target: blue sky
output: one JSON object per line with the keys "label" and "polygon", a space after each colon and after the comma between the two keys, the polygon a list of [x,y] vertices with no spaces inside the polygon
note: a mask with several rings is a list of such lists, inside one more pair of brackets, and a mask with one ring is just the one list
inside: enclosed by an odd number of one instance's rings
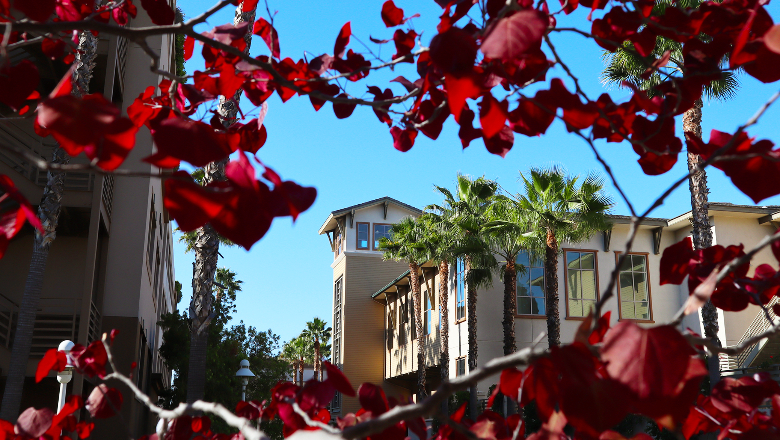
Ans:
{"label": "blue sky", "polygon": [[[318,188],[317,201],[293,223],[289,218],[275,220],[268,234],[248,252],[240,248],[222,249],[219,265],[233,269],[244,282],[243,292],[238,295],[236,319],[261,329],[272,329],[286,341],[298,335],[307,321],[317,316],[331,322],[332,258],[327,238],[316,233],[331,211],[386,195],[420,208],[440,200],[433,191],[433,184],[452,187],[457,172],[494,179],[509,191],[518,192],[518,173],[533,167],[561,164],[573,175],[602,170],[588,146],[582,140],[565,132],[562,122],[555,121],[544,137],[530,138],[516,134],[513,150],[503,159],[487,152],[480,139],[463,151],[457,136],[458,125],[450,117],[436,142],[420,134],[413,149],[405,154],[394,150],[387,125],[381,124],[369,108],[357,108],[349,119],[336,120],[329,103],[316,113],[307,98],[296,97],[283,104],[276,94],[270,100],[266,123],[269,139],[257,156],[286,179]],[[352,34],[377,51],[368,38],[390,39],[394,30],[385,28],[379,16],[383,0],[267,0],[280,36],[281,56],[298,59],[332,52],[336,36],[343,24],[351,20]],[[675,167],[663,176],[644,176],[629,144],[596,144],[636,208],[644,211],[662,191],[687,171],[684,151]],[[749,118],[777,89],[777,85],[764,85],[746,75],[739,76],[742,83],[737,99],[727,102],[704,102],[703,132],[706,140],[712,127],[732,132]],[[593,100],[606,91],[598,79],[603,66],[599,46],[576,35],[555,33],[551,37],[561,57],[573,68],[583,87]],[[412,23],[426,46],[434,35],[441,9],[433,0],[394,0],[408,14],[421,13]],[[719,170],[709,168],[710,201],[752,204],[751,200],[737,190]],[[403,90],[399,84],[388,86],[388,80],[402,74],[412,81],[419,78],[411,64],[392,71],[371,73],[365,82],[347,85],[351,95],[363,95],[368,84],[392,88],[398,96]],[[183,245],[175,244],[175,275],[185,288],[180,308],[186,310],[191,292],[192,254],[185,254]],[[688,188],[685,183],[651,216],[670,217],[691,209]],[[750,136],[777,141],[780,103],[767,112],[760,123],[749,130]],[[187,18],[195,17],[214,4],[216,0],[178,0]],[[588,31],[587,11],[581,8],[569,17],[558,16],[560,26],[573,25]],[[232,6],[213,16],[200,32],[233,20]],[[188,74],[204,68],[198,44],[193,57],[187,64]],[[628,214],[628,207],[618,199],[618,192],[609,184],[608,191],[616,201],[613,213]],[[264,43],[255,36],[251,54],[256,55],[269,53]],[[618,103],[631,96],[626,90],[609,91]],[[392,43],[383,46],[381,56],[386,59],[394,53]],[[780,17],[780,9],[775,3],[768,8],[775,21]],[[566,76],[557,66],[548,73],[548,78]],[[358,52],[367,51],[353,38],[349,47]],[[761,205],[780,204],[780,196],[762,201]],[[253,107],[243,99],[241,107],[249,111]],[[268,19],[262,0],[259,14]]]}

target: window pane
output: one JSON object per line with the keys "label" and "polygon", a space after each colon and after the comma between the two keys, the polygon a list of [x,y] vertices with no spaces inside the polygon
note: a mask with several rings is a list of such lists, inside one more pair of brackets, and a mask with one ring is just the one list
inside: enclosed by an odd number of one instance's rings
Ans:
{"label": "window pane", "polygon": [[621,318],[626,319],[635,319],[634,310],[634,303],[632,302],[621,302]]}
{"label": "window pane", "polygon": [[568,283],[569,297],[572,299],[581,299],[581,287],[580,283],[581,273],[579,270],[569,270]]}
{"label": "window pane", "polygon": [[650,320],[649,307],[649,303],[645,301],[635,303],[635,309],[636,319]]}
{"label": "window pane", "polygon": [[634,281],[634,293],[636,301],[645,301],[648,299],[647,296],[646,273],[635,273],[633,277]]}
{"label": "window pane", "polygon": [[582,298],[596,300],[596,288],[595,271],[581,271],[581,282]]}
{"label": "window pane", "polygon": [[633,255],[631,256],[633,264],[632,264],[634,272],[646,272],[645,266],[645,262],[646,258],[644,255]]}
{"label": "window pane", "polygon": [[629,272],[627,273],[624,272],[619,274],[620,290],[620,301],[634,301],[633,288],[633,280],[632,273]]}
{"label": "window pane", "polygon": [[532,296],[543,296],[544,282],[544,269],[538,268],[533,268],[530,272],[530,280],[531,290]]}
{"label": "window pane", "polygon": [[518,299],[518,314],[522,315],[523,314],[530,314],[531,312],[531,305],[532,301],[531,298],[525,297],[521,297],[519,298]]}
{"label": "window pane", "polygon": [[586,316],[592,312],[595,308],[595,301],[583,301],[583,316]]}
{"label": "window pane", "polygon": [[576,317],[584,317],[583,310],[583,301],[579,300],[569,300],[569,316]]}
{"label": "window pane", "polygon": [[[627,271],[631,270],[631,256],[626,254],[625,258],[620,266],[620,271]],[[622,257],[622,256],[623,255],[619,256]]]}
{"label": "window pane", "polygon": [[528,286],[522,285],[518,285],[518,296],[521,297],[526,297],[530,296],[530,291]]}
{"label": "window pane", "polygon": [[593,253],[581,253],[580,256],[580,264],[582,269],[594,269],[595,267],[595,254]]}
{"label": "window pane", "polygon": [[567,262],[567,265],[569,269],[578,269],[580,268],[579,257],[580,259],[580,254],[576,252],[567,252],[566,258]]}
{"label": "window pane", "polygon": [[527,267],[529,266],[528,253],[524,251],[521,251],[518,255],[516,261],[517,264],[520,264]]}
{"label": "window pane", "polygon": [[545,310],[545,306],[544,299],[543,297],[541,298],[533,298],[532,310],[532,314],[539,315],[545,315],[546,311]]}

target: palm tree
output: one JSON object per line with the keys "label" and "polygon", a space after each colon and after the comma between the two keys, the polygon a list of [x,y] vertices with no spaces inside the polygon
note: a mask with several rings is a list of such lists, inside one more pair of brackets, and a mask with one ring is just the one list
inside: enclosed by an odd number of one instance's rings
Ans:
{"label": "palm tree", "polygon": [[[431,205],[425,209],[435,212],[450,224],[455,235],[456,250],[454,255],[465,260],[466,270],[464,278],[467,294],[468,360],[469,371],[476,369],[478,352],[477,335],[477,315],[476,310],[478,289],[492,285],[492,274],[496,264],[495,258],[482,238],[481,230],[486,222],[484,214],[490,205],[490,200],[497,192],[497,184],[483,177],[473,180],[463,175],[457,175],[457,199],[448,189],[436,186],[436,190],[446,198],[443,206]],[[476,385],[471,385],[469,398],[470,418],[477,419]]]}
{"label": "palm tree", "polygon": [[298,371],[298,384],[303,387],[304,381],[304,368],[306,361],[312,360],[313,354],[311,341],[303,333],[296,338],[290,341],[290,345],[292,346],[292,352],[296,360]]}
{"label": "palm tree", "polygon": [[579,176],[567,177],[561,169],[554,167],[550,169],[531,169],[527,176],[521,173],[520,176],[524,184],[525,194],[518,195],[518,207],[525,211],[531,224],[535,225],[534,233],[539,241],[544,243],[545,249],[544,269],[545,273],[545,302],[549,347],[560,346],[560,322],[558,306],[558,261],[559,243],[563,241],[576,242],[589,238],[595,233],[609,228],[609,221],[606,215],[612,205],[611,199],[602,192],[604,184],[601,178],[591,174],[578,186]]}
{"label": "palm tree", "polygon": [[[47,178],[37,215],[43,227],[43,233],[36,229],[31,260],[19,311],[6,383],[0,408],[0,419],[12,421],[16,420],[21,402],[28,360],[31,348],[37,310],[40,298],[49,250],[56,237],[56,231],[61,210],[65,179],[65,174],[61,172],[48,171]],[[78,49],[75,53],[74,68],[71,78],[74,84],[72,94],[77,97],[87,94],[95,65],[97,54],[98,39],[89,31],[81,31],[79,35]],[[53,149],[51,164],[67,164],[71,158],[56,144]]]}
{"label": "palm tree", "polygon": [[294,377],[293,378],[293,383],[298,383],[298,378],[297,359],[295,351],[293,344],[294,339],[283,345],[279,356],[281,359],[291,364],[293,368],[292,367]]}
{"label": "palm tree", "polygon": [[[212,311],[211,290],[217,267],[220,241],[219,236],[209,223],[195,231],[194,249],[195,253],[195,261],[193,277],[193,293],[189,309],[189,317],[191,321],[191,349],[187,392],[187,403],[202,399],[205,393],[208,325]],[[224,126],[228,127],[235,122],[238,111],[238,106],[241,94],[240,90],[230,99],[221,95],[218,109],[218,113]],[[226,180],[225,169],[228,158],[205,165],[201,185],[207,185],[212,182]],[[244,38],[246,42],[244,52],[248,54],[251,46],[251,32],[256,10],[243,11],[243,0],[237,7],[234,19],[234,26],[248,21],[247,32]]]}
{"label": "palm tree", "polygon": [[312,341],[314,356],[314,370],[315,376],[318,380],[322,380],[322,371],[321,364],[322,358],[321,345],[321,341],[326,341],[330,339],[331,335],[331,327],[327,327],[326,322],[317,317],[316,317],[311,321],[307,322],[306,327],[302,333],[308,340]]}
{"label": "palm tree", "polygon": [[417,339],[418,381],[417,398],[419,403],[427,394],[426,390],[425,363],[425,348],[426,336],[423,331],[421,304],[421,289],[419,277],[420,265],[426,262],[425,248],[422,243],[423,231],[419,223],[408,216],[391,227],[391,239],[384,238],[380,239],[379,250],[384,252],[383,259],[387,260],[406,261],[409,266]]}
{"label": "palm tree", "polygon": [[[625,82],[632,83],[653,97],[654,87],[664,81],[668,76],[679,72],[683,62],[682,44],[664,37],[657,37],[654,52],[648,57],[642,57],[634,50],[632,43],[627,43],[613,53],[606,52],[604,56],[606,67],[602,74],[602,83],[620,85]],[[695,250],[703,249],[712,246],[712,234],[708,211],[708,190],[706,173],[703,169],[689,175],[689,187],[691,195],[692,219],[692,237]],[[720,78],[705,85],[703,92],[708,99],[726,100],[734,97],[739,86],[739,82],[734,72],[723,71]],[[683,131],[702,138],[702,102],[700,98],[693,107],[683,113]],[[717,319],[717,308],[709,301],[701,308],[705,337],[716,340],[719,327]],[[667,52],[671,54],[668,67],[661,72],[655,71],[651,76],[644,78],[644,73],[656,58]],[[701,162],[701,157],[688,151],[687,156],[688,171],[692,172]],[[675,5],[685,8],[698,8],[702,0],[678,0]],[[653,11],[655,15],[660,15],[671,2],[665,0],[658,0]]]}

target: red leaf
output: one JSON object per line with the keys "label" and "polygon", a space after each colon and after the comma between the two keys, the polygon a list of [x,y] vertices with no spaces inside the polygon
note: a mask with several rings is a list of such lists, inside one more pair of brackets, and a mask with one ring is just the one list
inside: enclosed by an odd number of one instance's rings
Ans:
{"label": "red leaf", "polygon": [[647,175],[659,175],[669,171],[677,161],[679,153],[682,149],[682,141],[675,136],[674,125],[675,121],[673,117],[660,116],[653,121],[641,116],[637,116],[632,125],[632,140],[643,145],[633,144],[633,150],[641,156],[638,162]]}
{"label": "red leaf", "polygon": [[60,39],[56,39],[44,38],[44,39],[41,45],[41,49],[46,56],[51,59],[54,60],[61,58],[64,54],[64,51],[66,47],[66,43]]}
{"label": "red leaf", "polygon": [[261,17],[255,21],[252,33],[261,37],[266,44],[274,58],[280,58],[280,46],[278,34],[274,27],[264,19]]}
{"label": "red leaf", "polygon": [[505,395],[516,401],[518,400],[519,392],[523,382],[523,373],[515,368],[510,368],[502,371],[500,376],[499,387],[500,392]]}
{"label": "red leaf", "polygon": [[379,386],[369,383],[363,383],[358,390],[358,399],[363,409],[371,412],[374,417],[381,415],[389,410],[388,402],[384,392]]}
{"label": "red leaf", "polygon": [[95,426],[94,422],[79,421],[76,425],[76,431],[80,439],[86,439],[90,437],[91,433]]}
{"label": "red leaf", "polygon": [[516,109],[508,114],[508,118],[513,131],[528,136],[537,136],[544,134],[555,118],[555,114],[554,109],[552,112],[536,104],[531,100],[525,98],[521,98]]}
{"label": "red leaf", "polygon": [[343,58],[346,47],[349,43],[351,35],[351,27],[350,22],[347,22],[341,29],[337,37],[334,47],[334,56],[337,58]]}
{"label": "red leaf", "polygon": [[39,363],[36,372],[36,382],[40,382],[43,378],[47,376],[50,371],[55,371],[59,372],[63,371],[67,365],[67,357],[65,352],[54,349],[49,349]]}
{"label": "red leaf", "polygon": [[508,102],[503,100],[500,104],[491,94],[485,94],[480,107],[480,122],[485,138],[491,138],[500,132],[504,126],[508,116],[507,112]]}
{"label": "red leaf", "polygon": [[111,417],[121,410],[123,399],[122,394],[115,388],[109,388],[106,384],[101,384],[93,389],[86,401],[86,408],[92,417],[98,419]]}
{"label": "red leaf", "polygon": [[[356,107],[357,103],[333,103],[333,109],[335,114],[338,119],[343,119],[348,118],[352,114]],[[348,100],[349,96],[343,93],[342,93],[337,96],[337,98],[344,98]]]}
{"label": "red leaf", "polygon": [[35,90],[39,82],[39,71],[34,63],[26,59],[13,66],[7,65],[0,69],[0,102],[1,102],[16,110],[20,109],[28,98]]}
{"label": "red leaf", "polygon": [[201,416],[199,417],[193,417],[192,422],[192,430],[195,432],[205,432],[203,433],[209,432],[211,425],[211,419],[207,416]]}
{"label": "red leaf", "polygon": [[42,436],[51,427],[54,415],[53,411],[48,408],[37,409],[30,407],[23,412],[18,416],[14,430],[16,434],[23,435],[36,439]]}
{"label": "red leaf", "polygon": [[160,26],[173,24],[175,16],[174,12],[167,0],[141,0],[141,6],[148,14],[154,24]]}
{"label": "red leaf", "polygon": [[234,198],[235,194],[226,191],[208,190],[195,183],[186,171],[178,171],[165,181],[165,194],[164,205],[183,231],[193,231],[218,215],[229,202]]}
{"label": "red leaf", "polygon": [[[134,18],[137,16],[137,8],[132,2],[132,0],[125,0],[120,7],[117,7],[112,10],[112,15],[116,23],[121,26],[125,26],[129,21],[128,16]],[[186,48],[186,41],[185,46]]]}
{"label": "red leaf", "polygon": [[511,129],[505,125],[495,136],[488,138],[483,136],[484,141],[487,149],[490,153],[505,157],[512,147],[514,142],[514,135]]}
{"label": "red leaf", "polygon": [[[409,54],[415,46],[415,40],[418,35],[413,29],[405,33],[402,29],[397,29],[394,34],[393,39],[396,49],[396,53],[390,58],[394,60]],[[411,57],[405,60],[404,62],[414,63]]]}
{"label": "red leaf", "polygon": [[246,418],[250,420],[254,420],[259,418],[261,414],[261,409],[253,402],[239,401],[236,406],[235,411],[236,415]]}
{"label": "red leaf", "polygon": [[184,44],[184,59],[188,61],[191,57],[193,53],[194,49],[195,39],[190,36],[186,36]]}
{"label": "red leaf", "polygon": [[233,150],[230,146],[225,135],[217,133],[211,126],[202,122],[181,118],[173,118],[164,120],[156,126],[152,134],[159,153],[185,161],[197,167],[202,167],[211,162],[222,159],[230,154]]}
{"label": "red leaf", "polygon": [[605,335],[610,328],[611,311],[608,311],[598,319],[595,327],[591,333],[588,338],[588,344],[594,345],[603,341]]}
{"label": "red leaf", "polygon": [[29,19],[40,22],[48,21],[51,17],[55,10],[56,4],[56,0],[14,0],[13,3],[14,8],[24,13]]}
{"label": "red leaf", "polygon": [[506,61],[515,59],[539,45],[548,25],[547,15],[534,9],[525,9],[498,21],[485,38],[480,49],[488,58]]}
{"label": "red leaf", "polygon": [[760,372],[750,376],[746,376],[736,379],[726,377],[721,379],[715,386],[712,391],[711,398],[711,402],[719,411],[736,413],[739,412],[750,412],[756,409],[767,399],[776,394],[780,394],[780,386],[771,377],[768,372]]}
{"label": "red leaf", "polygon": [[325,381],[329,382],[336,390],[347,396],[354,397],[356,394],[354,389],[349,381],[339,369],[328,361],[323,361],[323,365],[326,369],[327,377]]}
{"label": "red leaf", "polygon": [[47,99],[39,105],[37,121],[42,127],[46,128],[72,157],[84,151],[89,159],[98,159],[97,165],[107,170],[116,169],[125,159],[134,145],[137,128],[130,119],[121,116],[121,112],[100,93],[87,95],[80,99],[70,95],[59,96]]}
{"label": "red leaf", "polygon": [[688,273],[690,264],[697,256],[694,251],[691,237],[687,237],[681,241],[664,249],[660,263],[660,284],[681,284]]}
{"label": "red leaf", "polygon": [[467,32],[462,29],[456,27],[452,27],[447,30],[434,36],[430,44],[430,57],[434,64],[446,74],[450,74],[458,76],[471,72],[473,69],[477,53],[477,44],[473,37]]}
{"label": "red leaf", "polygon": [[406,152],[410,150],[413,146],[418,133],[417,130],[409,128],[402,129],[402,128],[395,126],[390,129],[390,133],[393,138],[393,144],[395,149],[402,152]]}
{"label": "red leaf", "polygon": [[467,98],[476,99],[482,94],[481,82],[475,74],[458,77],[453,75],[445,74],[445,84],[448,96],[448,103],[450,110],[456,121],[460,121],[460,115]]}
{"label": "red leaf", "polygon": [[94,341],[87,347],[77,344],[71,349],[70,356],[77,370],[89,377],[97,376],[103,378],[106,374],[106,364],[108,360],[106,351],[102,341]]}
{"label": "red leaf", "polygon": [[[277,173],[268,166],[264,165],[265,171],[262,176],[274,184],[274,188],[271,194],[272,198],[272,204],[276,206],[272,213],[273,217],[292,216],[294,222],[299,214],[304,211],[312,205],[316,197],[316,189],[309,187],[303,187],[291,181],[283,181]],[[244,162],[243,158],[239,163]],[[241,155],[240,159],[245,156]]]}
{"label": "red leaf", "polygon": [[381,16],[383,21],[386,27],[390,28],[401,24],[405,21],[403,20],[404,14],[403,9],[397,8],[393,1],[394,0],[388,0],[382,5]]}

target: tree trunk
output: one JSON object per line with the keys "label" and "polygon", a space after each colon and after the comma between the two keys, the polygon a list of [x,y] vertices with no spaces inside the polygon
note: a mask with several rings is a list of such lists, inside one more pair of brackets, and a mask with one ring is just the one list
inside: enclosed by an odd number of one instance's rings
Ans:
{"label": "tree trunk", "polygon": [[558,267],[558,244],[553,230],[548,229],[546,240],[545,269],[545,303],[547,320],[548,340],[549,347],[560,346],[560,326],[557,271]]}
{"label": "tree trunk", "polygon": [[315,338],[314,344],[315,356],[314,363],[314,367],[315,379],[322,380],[321,375],[321,366],[320,347],[320,343],[318,339],[319,338]]}
{"label": "tree trunk", "polygon": [[[689,177],[689,187],[691,195],[692,219],[692,235],[694,248],[698,250],[712,246],[712,234],[708,211],[708,195],[707,178],[705,170],[700,170]],[[701,309],[702,319],[705,337],[710,338],[719,346],[718,332],[719,328],[717,309],[709,300]],[[683,128],[685,132],[689,132],[701,138],[702,134],[701,122],[702,118],[702,100],[697,100],[694,106],[683,114]],[[719,364],[717,356],[713,356],[709,363],[710,381],[713,386],[719,379]],[[687,157],[689,173],[702,162],[699,155],[688,152]]]}
{"label": "tree trunk", "polygon": [[188,367],[188,378],[187,389],[188,403],[190,395],[197,396],[202,396],[192,401],[200,399],[205,395],[205,380],[199,381],[193,381],[189,378],[193,376],[206,378],[206,363],[198,361],[201,359],[206,359],[208,343],[208,331],[199,333],[191,333],[190,351],[190,355]]}
{"label": "tree trunk", "polygon": [[[212,287],[218,261],[219,243],[219,237],[209,224],[197,230],[197,238],[194,246],[195,252],[195,270],[193,276],[193,294],[189,310],[189,315],[191,322],[191,339],[194,340],[202,334],[207,334],[210,321],[213,317]],[[205,347],[202,353],[198,351],[198,356],[190,355],[187,391],[187,402],[190,403],[204,398],[205,382],[205,370],[207,351]],[[228,127],[235,122],[241,93],[239,89],[231,100],[221,95],[218,112],[224,126]],[[203,186],[207,185],[213,181],[225,181],[225,168],[228,158],[219,161],[210,163],[204,169]],[[255,10],[243,12],[243,1],[236,10],[234,21],[234,26],[244,22],[249,22],[248,31],[244,38],[247,44],[244,52],[248,54],[251,44],[251,35],[252,23],[255,17]]]}
{"label": "tree trunk", "polygon": [[[43,226],[43,234],[36,231],[32,256],[19,312],[11,354],[8,374],[0,410],[0,418],[11,422],[15,421],[19,413],[27,367],[32,341],[36,315],[41,293],[49,249],[56,236],[56,230],[61,209],[61,203],[64,190],[65,173],[48,171],[48,178],[38,210],[38,216]],[[88,92],[97,53],[97,38],[88,31],[79,33],[79,43],[74,64],[77,66],[72,75],[73,87],[72,95],[80,97]],[[52,164],[67,164],[70,158],[57,144],[52,151]]]}
{"label": "tree trunk", "polygon": [[426,386],[425,342],[427,337],[424,333],[422,318],[421,289],[419,277],[418,273],[419,267],[415,262],[409,263],[413,305],[416,320],[415,324],[417,336],[417,365],[418,381],[417,402],[421,402],[427,395]]}
{"label": "tree trunk", "polygon": [[305,365],[304,358],[300,358],[298,366],[299,372],[299,385],[303,387],[304,381],[304,370]]}
{"label": "tree trunk", "polygon": [[[517,350],[516,346],[515,329],[515,315],[517,311],[516,282],[516,264],[514,259],[507,259],[504,275],[504,296],[503,303],[504,307],[503,314],[503,333],[504,339],[503,343],[504,355],[508,355],[513,353]],[[501,393],[498,401],[501,408],[506,400],[507,415],[516,413],[515,408],[511,399],[507,399]]]}
{"label": "tree trunk", "polygon": [[[469,373],[477,368],[478,351],[477,334],[477,290],[471,285],[466,282],[467,298],[467,316],[468,338],[468,361]],[[471,420],[476,420],[477,414],[477,389],[476,384],[470,386],[469,391],[469,413]],[[466,263],[468,271],[470,269],[470,262],[468,258]]]}
{"label": "tree trunk", "polygon": [[[440,361],[441,381],[449,380],[449,358],[448,335],[448,327],[449,323],[448,312],[449,272],[449,264],[447,260],[442,260],[439,265],[439,275],[440,279],[439,288],[439,304],[441,316],[440,329]],[[447,400],[442,401],[442,412],[447,415],[448,405]]]}

